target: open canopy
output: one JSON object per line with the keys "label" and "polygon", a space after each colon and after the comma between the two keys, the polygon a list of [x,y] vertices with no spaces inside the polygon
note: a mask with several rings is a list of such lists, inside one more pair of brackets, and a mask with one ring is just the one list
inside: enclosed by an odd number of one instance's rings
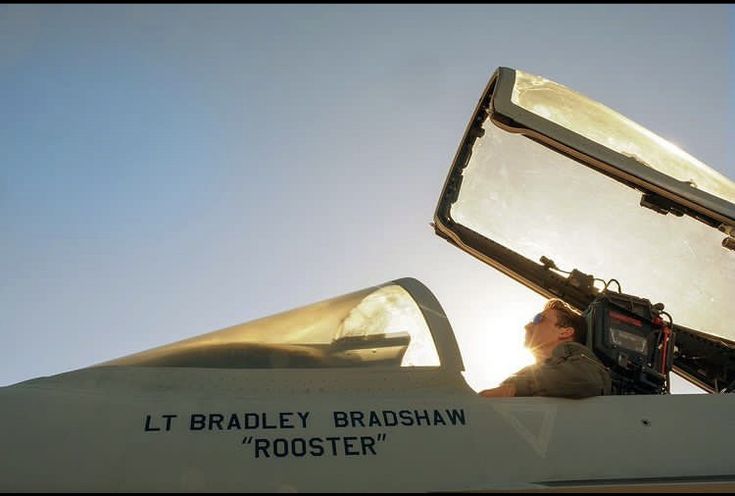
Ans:
{"label": "open canopy", "polygon": [[582,311],[612,278],[624,292],[663,303],[678,330],[675,370],[713,391],[735,379],[735,327],[726,317],[735,299],[735,252],[730,249],[735,221],[735,184],[670,143],[614,111],[555,82],[503,67],[493,75],[469,124],[444,187],[435,216],[436,233],[547,297],[558,296]]}

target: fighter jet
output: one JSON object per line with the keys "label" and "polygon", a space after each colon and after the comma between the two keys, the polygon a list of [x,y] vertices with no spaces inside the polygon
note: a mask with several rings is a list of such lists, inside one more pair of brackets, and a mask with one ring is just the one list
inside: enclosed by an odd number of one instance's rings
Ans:
{"label": "fighter jet", "polygon": [[[614,394],[582,399],[543,397],[482,398],[466,383],[462,356],[451,323],[430,289],[414,278],[401,278],[303,307],[67,373],[27,381],[0,389],[0,489],[7,491],[259,491],[268,492],[586,490],[735,490],[735,467],[730,450],[735,441],[735,359],[735,331],[727,318],[735,300],[735,184],[667,141],[611,109],[552,80],[500,66],[483,91],[450,168],[432,222],[437,235],[544,297],[560,298],[586,316],[588,346],[611,372]],[[672,371],[701,387],[711,394],[670,395]]]}

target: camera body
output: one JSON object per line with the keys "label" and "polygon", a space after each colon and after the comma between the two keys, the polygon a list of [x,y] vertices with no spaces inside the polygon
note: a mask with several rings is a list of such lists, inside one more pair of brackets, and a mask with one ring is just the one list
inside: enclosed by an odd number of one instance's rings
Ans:
{"label": "camera body", "polygon": [[671,323],[665,323],[661,316],[663,304],[652,305],[649,300],[626,294],[603,291],[586,309],[583,315],[587,323],[587,345],[610,371],[613,394],[668,394],[670,389],[669,375],[673,361],[675,338]]}

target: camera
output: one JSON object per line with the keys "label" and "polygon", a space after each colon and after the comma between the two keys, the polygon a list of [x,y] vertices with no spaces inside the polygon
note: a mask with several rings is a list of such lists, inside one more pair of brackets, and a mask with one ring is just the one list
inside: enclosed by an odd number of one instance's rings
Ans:
{"label": "camera", "polygon": [[[675,341],[675,335],[670,317],[663,309],[663,304],[652,305],[649,300],[630,295],[605,290],[598,295],[582,314],[587,324],[587,345],[610,371],[612,382],[612,393],[620,395],[631,394],[668,394],[670,390],[669,374],[672,366]],[[669,316],[669,323],[664,322],[662,315]]]}

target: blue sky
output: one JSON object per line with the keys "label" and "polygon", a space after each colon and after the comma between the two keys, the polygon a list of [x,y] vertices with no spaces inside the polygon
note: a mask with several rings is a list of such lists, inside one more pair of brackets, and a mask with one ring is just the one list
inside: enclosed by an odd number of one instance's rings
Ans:
{"label": "blue sky", "polygon": [[[78,368],[405,276],[414,276],[429,286],[444,306],[458,334],[477,333],[470,326],[498,314],[508,300],[525,301],[526,290],[440,240],[429,226],[441,188],[473,107],[492,72],[501,64],[548,77],[598,100],[672,141],[726,176],[735,178],[733,66],[735,7],[726,5],[518,5],[215,5],[1,5],[0,10],[0,268],[0,385]],[[463,345],[493,347],[493,329],[479,338],[464,338]]]}

